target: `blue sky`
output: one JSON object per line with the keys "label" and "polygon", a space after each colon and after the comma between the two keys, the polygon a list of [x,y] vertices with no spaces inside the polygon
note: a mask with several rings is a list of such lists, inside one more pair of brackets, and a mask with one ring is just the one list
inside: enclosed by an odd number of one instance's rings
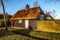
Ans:
{"label": "blue sky", "polygon": [[[41,7],[42,10],[45,12],[47,11],[52,11],[55,10],[56,11],[56,14],[57,16],[55,17],[56,19],[60,19],[60,15],[59,15],[60,14],[60,1],[59,0],[55,3],[55,0],[50,1],[50,0],[9,0],[9,1],[3,0],[5,5],[5,10],[8,14],[14,15],[17,11],[25,8],[26,4],[29,4],[30,7],[33,7],[35,1],[37,1],[39,6]],[[2,13],[2,8],[0,3],[0,13]],[[49,1],[49,2],[48,1]]]}

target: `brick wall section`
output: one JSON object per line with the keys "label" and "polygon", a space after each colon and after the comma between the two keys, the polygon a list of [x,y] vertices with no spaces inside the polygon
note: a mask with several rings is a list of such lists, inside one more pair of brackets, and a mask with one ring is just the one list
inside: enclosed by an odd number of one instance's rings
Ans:
{"label": "brick wall section", "polygon": [[11,26],[16,27],[24,28],[25,26],[24,21],[22,21],[22,23],[17,22],[19,21],[11,21],[12,25],[11,23]]}
{"label": "brick wall section", "polygon": [[38,28],[37,27],[37,21],[35,20],[29,20],[29,26],[30,26],[34,29]]}

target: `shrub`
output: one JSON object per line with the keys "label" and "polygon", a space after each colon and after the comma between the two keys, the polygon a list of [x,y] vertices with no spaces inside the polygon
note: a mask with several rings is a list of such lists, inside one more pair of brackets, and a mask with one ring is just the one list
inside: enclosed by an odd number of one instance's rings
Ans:
{"label": "shrub", "polygon": [[[4,27],[4,25],[5,27],[4,22],[2,18],[0,21],[0,27]],[[6,25],[8,26],[12,25],[11,24],[10,20],[7,20]]]}
{"label": "shrub", "polygon": [[7,26],[10,26],[11,24],[10,20],[7,21]]}
{"label": "shrub", "polygon": [[4,27],[4,21],[2,20],[0,20],[0,27]]}

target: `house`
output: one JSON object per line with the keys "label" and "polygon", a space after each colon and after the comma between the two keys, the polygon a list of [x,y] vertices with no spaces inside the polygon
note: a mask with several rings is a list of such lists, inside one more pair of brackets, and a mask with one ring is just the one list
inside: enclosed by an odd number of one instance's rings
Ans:
{"label": "house", "polygon": [[10,20],[11,20],[11,27],[17,27],[20,28],[18,27],[23,28],[30,29],[28,28],[36,29],[37,23],[36,25],[37,21],[35,20],[46,20],[46,16],[47,17],[39,6],[31,8],[30,8],[28,4],[27,4],[25,8],[25,9],[20,10],[17,12],[16,13],[16,14],[12,16]]}

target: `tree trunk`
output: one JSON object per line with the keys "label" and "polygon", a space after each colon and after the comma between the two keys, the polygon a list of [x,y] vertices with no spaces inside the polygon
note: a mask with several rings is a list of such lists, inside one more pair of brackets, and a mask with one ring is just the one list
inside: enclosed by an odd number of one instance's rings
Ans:
{"label": "tree trunk", "polygon": [[8,29],[6,23],[7,19],[6,21],[6,17],[5,10],[3,0],[1,0],[2,10],[3,15],[4,19],[4,23],[6,28],[6,32]]}

